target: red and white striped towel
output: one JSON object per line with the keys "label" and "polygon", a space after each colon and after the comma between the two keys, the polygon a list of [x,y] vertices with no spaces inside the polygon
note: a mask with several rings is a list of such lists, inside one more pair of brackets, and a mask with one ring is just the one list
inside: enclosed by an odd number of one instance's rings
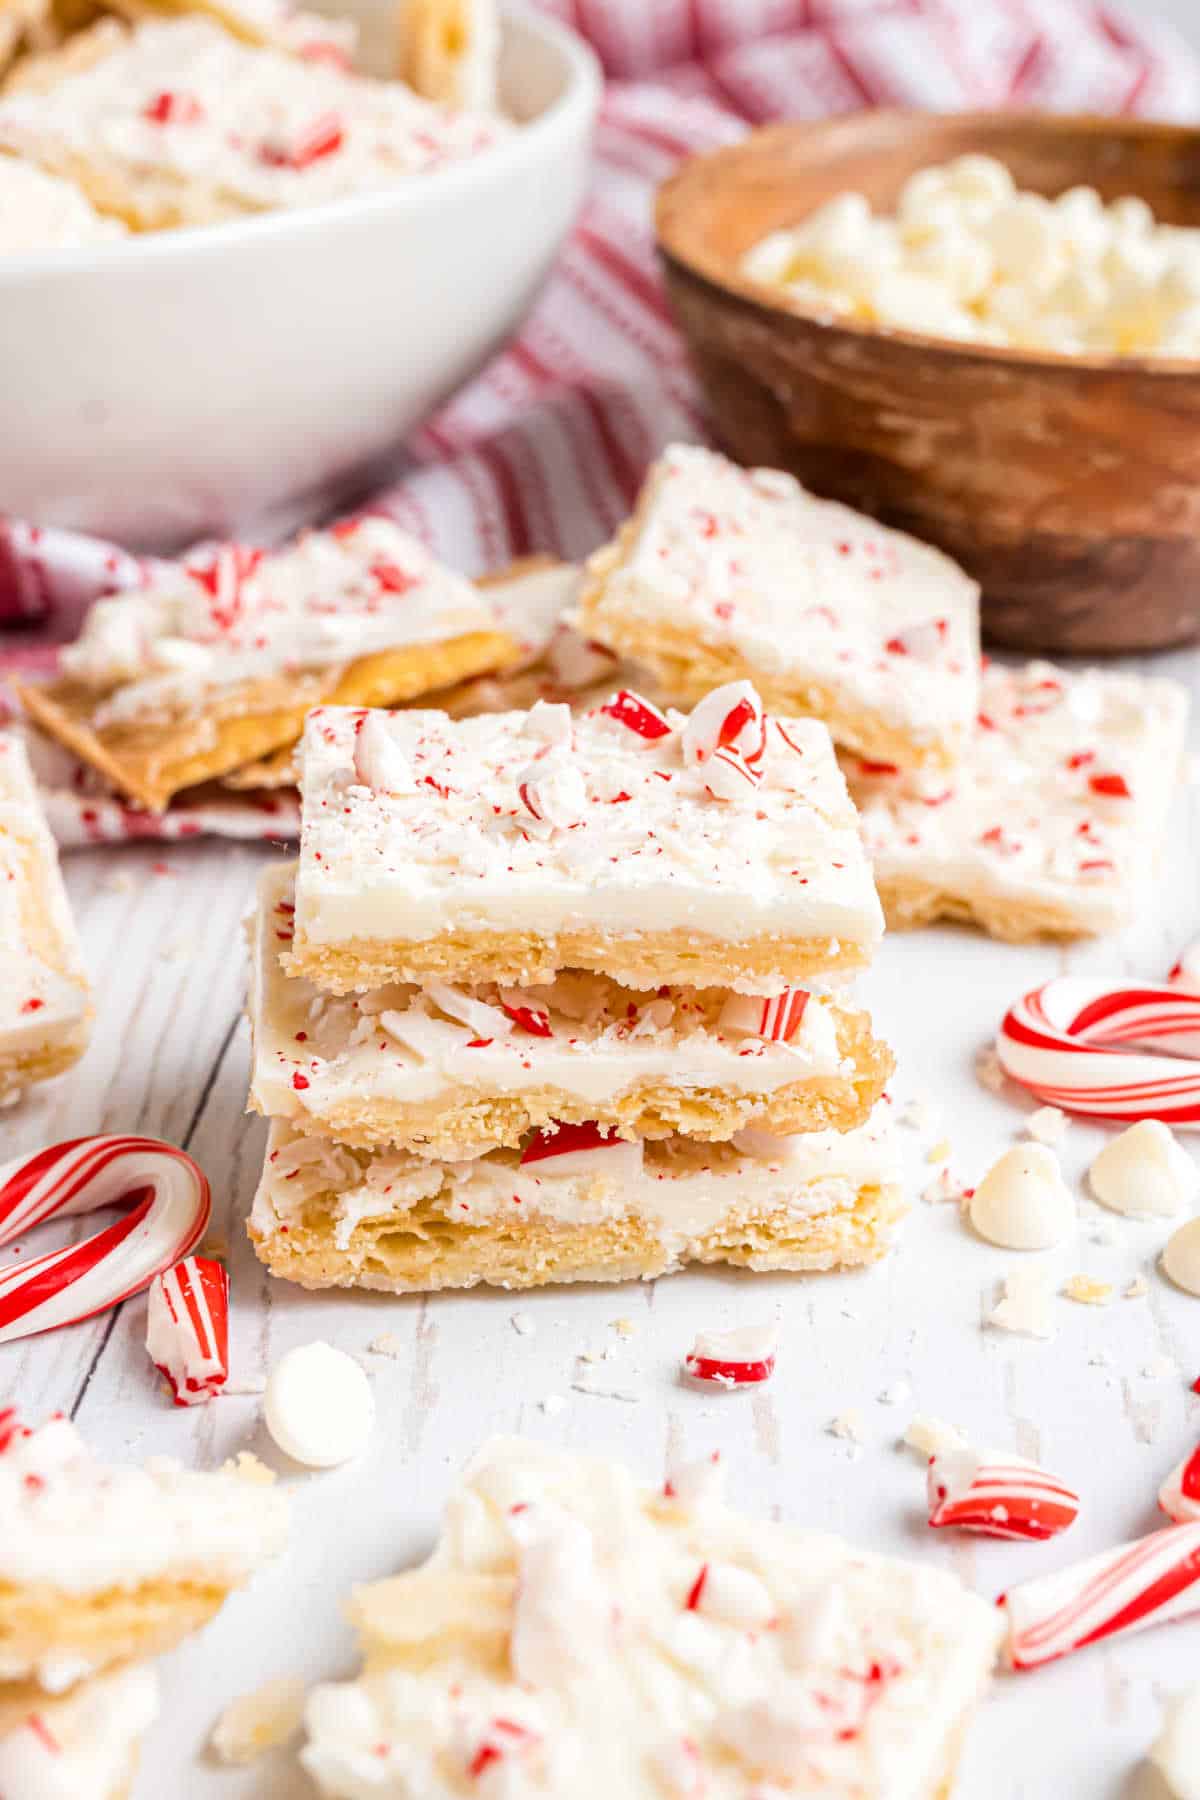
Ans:
{"label": "red and white striped towel", "polygon": [[[550,282],[521,332],[485,371],[410,440],[407,473],[374,503],[467,573],[498,566],[533,548],[577,559],[608,538],[628,513],[643,471],[666,442],[704,436],[703,410],[655,268],[652,226],[653,189],[684,157],[734,139],[754,124],[781,117],[816,117],[883,103],[947,110],[1008,105],[1179,118],[1200,118],[1200,62],[1169,28],[1092,0],[651,0],[539,0],[541,5],[592,41],[608,73],[592,191]],[[52,670],[56,645],[73,637],[89,600],[137,579],[138,563],[111,545],[10,520],[0,526],[0,672]],[[88,829],[60,805],[54,827],[69,841],[149,834],[156,827],[116,807]],[[170,836],[217,829],[258,836],[241,803],[233,799],[211,812],[172,812]]]}

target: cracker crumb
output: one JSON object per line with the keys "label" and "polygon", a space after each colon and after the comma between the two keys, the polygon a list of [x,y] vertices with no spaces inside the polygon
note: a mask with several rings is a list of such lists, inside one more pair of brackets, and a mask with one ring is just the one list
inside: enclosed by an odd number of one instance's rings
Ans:
{"label": "cracker crumb", "polygon": [[221,1472],[235,1475],[255,1485],[273,1485],[277,1479],[276,1473],[251,1452],[241,1451],[221,1465]]}
{"label": "cracker crumb", "polygon": [[1149,1291],[1149,1286],[1145,1278],[1139,1275],[1129,1282],[1123,1291],[1123,1297],[1128,1299],[1144,1297]]}
{"label": "cracker crumb", "polygon": [[930,1164],[947,1164],[951,1155],[951,1145],[948,1139],[943,1138],[929,1148],[925,1154],[925,1161]]}
{"label": "cracker crumb", "polygon": [[283,1745],[299,1731],[302,1722],[305,1699],[305,1686],[302,1680],[291,1677],[279,1677],[267,1681],[253,1692],[237,1698],[228,1705],[218,1720],[210,1738],[211,1749],[219,1761],[226,1764],[247,1764],[269,1749]]}
{"label": "cracker crumb", "polygon": [[827,1428],[828,1433],[836,1438],[858,1444],[862,1442],[863,1434],[863,1418],[860,1410],[852,1408],[831,1420]]}
{"label": "cracker crumb", "polygon": [[1068,1278],[1061,1291],[1065,1297],[1077,1303],[1103,1307],[1111,1302],[1114,1292],[1113,1285],[1080,1273]]}
{"label": "cracker crumb", "polygon": [[223,1261],[228,1263],[230,1256],[230,1248],[228,1239],[224,1236],[219,1234],[214,1234],[204,1238],[195,1255]]}
{"label": "cracker crumb", "polygon": [[917,1413],[911,1419],[901,1441],[905,1447],[911,1448],[926,1460],[938,1453],[966,1447],[967,1439],[956,1427],[932,1415]]}
{"label": "cracker crumb", "polygon": [[511,1324],[514,1331],[521,1336],[533,1336],[536,1331],[536,1324],[532,1316],[527,1312],[522,1311],[511,1315]]}
{"label": "cracker crumb", "polygon": [[987,1323],[995,1328],[1016,1334],[1050,1340],[1056,1335],[1054,1320],[1054,1291],[1052,1279],[1047,1271],[1035,1267],[1014,1270],[1005,1278],[1003,1295],[987,1316]]}
{"label": "cracker crumb", "polygon": [[633,1320],[627,1317],[621,1317],[611,1322],[611,1328],[624,1338],[630,1338],[636,1335],[637,1328]]}
{"label": "cracker crumb", "polygon": [[372,1355],[397,1359],[402,1355],[404,1346],[402,1340],[393,1332],[384,1332],[371,1340],[368,1345],[368,1352]]}
{"label": "cracker crumb", "polygon": [[1065,1137],[1071,1122],[1068,1116],[1062,1109],[1049,1105],[1036,1110],[1025,1123],[1024,1131],[1027,1136],[1046,1145],[1057,1145]]}

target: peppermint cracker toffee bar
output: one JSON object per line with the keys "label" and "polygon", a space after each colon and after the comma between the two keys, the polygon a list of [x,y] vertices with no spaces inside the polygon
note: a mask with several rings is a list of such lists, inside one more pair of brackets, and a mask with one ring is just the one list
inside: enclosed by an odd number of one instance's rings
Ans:
{"label": "peppermint cracker toffee bar", "polygon": [[823,718],[837,743],[904,767],[950,766],[962,752],[976,713],[979,643],[977,586],[942,553],[834,502],[819,500],[779,470],[745,469],[706,449],[674,445],[653,465],[633,516],[615,543],[590,562],[577,613],[580,629],[653,672],[667,698],[689,705],[715,686],[739,677],[753,681],[771,711]]}
{"label": "peppermint cracker toffee bar", "polygon": [[900,929],[947,919],[976,924],[998,938],[1019,942],[1042,937],[1067,939],[1118,930],[1129,924],[1158,862],[1184,751],[1188,696],[1175,682],[1104,670],[1069,671],[1035,661],[1015,669],[990,664],[983,673],[978,726],[962,765],[948,775],[907,776],[895,766],[844,759],[889,926]]}
{"label": "peppermint cracker toffee bar", "polygon": [[997,1613],[949,1572],[858,1549],[830,1535],[747,1517],[725,1503],[720,1456],[672,1467],[663,1485],[642,1486],[619,1464],[518,1439],[495,1439],[476,1456],[447,1505],[440,1543],[424,1566],[355,1591],[350,1610],[362,1643],[365,1666],[353,1682],[319,1686],[309,1698],[303,1763],[323,1795],[348,1800],[379,1786],[436,1800],[459,1800],[498,1780],[498,1793],[583,1800],[760,1799],[787,1794],[853,1800],[946,1800],[966,1726],[989,1681],[999,1637]]}
{"label": "peppermint cracker toffee bar", "polygon": [[63,677],[49,684],[21,686],[23,704],[40,726],[143,806],[160,811],[174,794],[256,760],[299,737],[306,711],[322,699],[361,705],[393,705],[503,664],[517,653],[472,583],[440,565],[422,545],[385,519],[365,516],[324,531],[307,533],[281,552],[263,552],[228,543],[199,558],[154,568],[145,585],[94,604],[77,641],[62,653]]}
{"label": "peppermint cracker toffee bar", "polygon": [[309,715],[302,747],[303,819],[293,941],[284,966],[332,992],[365,991],[392,981],[544,982],[563,968],[595,971],[633,986],[716,986],[772,994],[818,975],[841,977],[869,962],[883,923],[852,807],[825,728],[819,721],[767,718],[749,684],[737,684],[688,716],[663,712],[626,690],[579,717],[562,705],[456,721],[434,712],[366,713],[324,706]]}
{"label": "peppermint cracker toffee bar", "polygon": [[249,1233],[257,1253],[274,1274],[311,1288],[356,1286],[398,1293],[487,1285],[518,1289],[559,1282],[652,1279],[696,1261],[765,1270],[818,1271],[869,1264],[886,1255],[905,1209],[883,1102],[866,1124],[851,1131],[812,1131],[781,1138],[753,1128],[715,1145],[682,1138],[629,1143],[592,1125],[565,1125],[529,1135],[521,1147],[463,1161],[434,1161],[405,1151],[357,1151],[273,1122],[263,1177],[250,1214]]}
{"label": "peppermint cracker toffee bar", "polygon": [[250,1104],[267,1116],[291,1120],[298,1129],[359,1146],[394,1145],[437,1157],[465,1158],[502,1145],[516,1146],[531,1129],[560,1121],[597,1121],[627,1137],[727,1138],[749,1125],[783,1133],[861,1125],[881,1094],[893,1061],[863,1013],[798,988],[770,998],[666,986],[637,992],[595,973],[565,971],[538,988],[394,984],[367,994],[336,999],[282,970],[279,951],[292,937],[294,875],[286,865],[264,872],[252,934],[250,1011],[254,1043]]}
{"label": "peppermint cracker toffee bar", "polygon": [[45,821],[23,743],[17,733],[0,731],[0,1103],[14,1097],[28,1084],[61,1073],[79,1059],[88,1041],[91,1008],[81,949],[59,870],[57,849]]}

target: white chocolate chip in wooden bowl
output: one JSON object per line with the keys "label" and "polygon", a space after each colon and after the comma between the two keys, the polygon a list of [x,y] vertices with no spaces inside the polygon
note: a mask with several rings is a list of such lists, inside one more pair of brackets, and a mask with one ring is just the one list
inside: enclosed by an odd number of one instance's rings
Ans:
{"label": "white chocolate chip in wooden bowl", "polygon": [[1067,1188],[1055,1153],[1046,1146],[1033,1142],[1020,1144],[1004,1153],[981,1180],[970,1202],[969,1217],[976,1234],[998,1247],[1017,1250],[1044,1250],[1063,1243],[1076,1227],[1076,1202]]}

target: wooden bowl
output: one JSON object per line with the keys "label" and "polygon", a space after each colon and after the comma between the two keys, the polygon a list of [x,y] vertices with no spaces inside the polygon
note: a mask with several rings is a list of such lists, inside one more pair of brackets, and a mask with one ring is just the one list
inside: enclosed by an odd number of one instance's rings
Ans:
{"label": "wooden bowl", "polygon": [[840,499],[944,548],[981,581],[986,635],[996,643],[1041,651],[1105,653],[1165,647],[1200,637],[1200,361],[1071,355],[975,346],[817,316],[738,272],[743,253],[767,232],[793,223],[842,190],[864,191],[876,210],[890,210],[910,173],[969,151],[989,153],[1008,164],[1019,186],[1053,195],[1075,184],[1092,184],[1106,200],[1137,193],[1167,222],[1200,224],[1200,130],[1123,120],[988,113],[941,116],[879,110],[829,122],[768,127],[732,147],[689,162],[661,189],[656,223],[668,290],[708,395],[716,436],[739,461],[788,468],[816,492]]}

